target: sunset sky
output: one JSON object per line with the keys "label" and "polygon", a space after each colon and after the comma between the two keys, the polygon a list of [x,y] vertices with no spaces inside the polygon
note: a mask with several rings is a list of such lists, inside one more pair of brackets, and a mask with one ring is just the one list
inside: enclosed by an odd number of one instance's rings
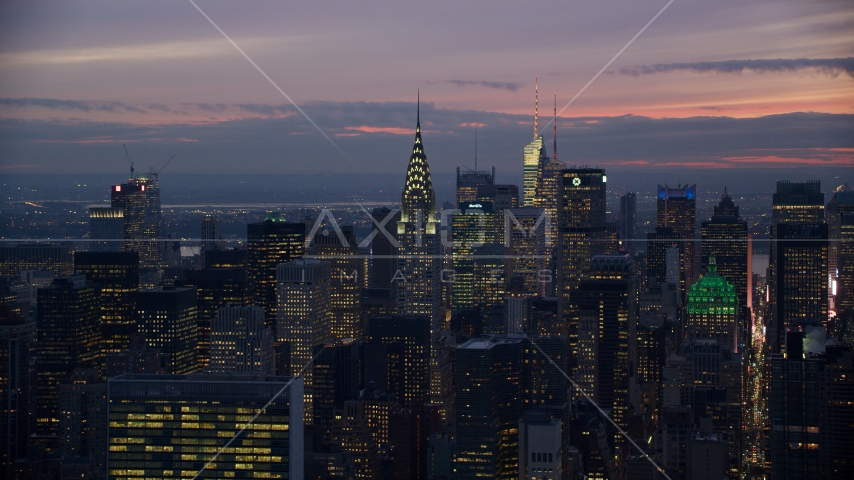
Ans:
{"label": "sunset sky", "polygon": [[[550,118],[556,93],[559,111],[667,4],[668,0],[494,2],[243,2],[196,0],[196,4],[331,138],[330,142],[188,1],[3,2],[0,6],[0,173],[125,171],[123,141],[140,164],[159,165],[176,153],[175,171],[242,172],[404,172],[414,129],[416,90],[421,92],[425,148],[432,170],[451,171],[456,165],[473,163],[474,128],[478,128],[480,165],[495,165],[512,176],[521,176],[521,147],[533,136],[534,76],[539,76],[541,127],[551,146]],[[814,167],[854,168],[854,4],[850,1],[674,1],[561,115],[558,121],[558,156],[567,163],[678,168]]]}

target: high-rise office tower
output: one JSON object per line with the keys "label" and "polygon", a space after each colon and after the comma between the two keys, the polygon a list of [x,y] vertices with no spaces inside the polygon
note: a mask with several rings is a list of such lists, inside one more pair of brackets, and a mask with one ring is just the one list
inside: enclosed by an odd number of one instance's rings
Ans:
{"label": "high-rise office tower", "polygon": [[[685,289],[693,282],[696,274],[695,267],[696,259],[695,257],[699,250],[696,245],[696,185],[675,188],[671,188],[666,185],[658,185],[657,204],[657,214],[656,227],[671,227],[676,232],[680,234],[684,253],[684,260],[681,264],[680,275],[684,278],[680,280]],[[683,289],[683,299],[687,292]]]}
{"label": "high-rise office tower", "polygon": [[304,223],[290,222],[285,222],[281,215],[270,214],[263,223],[247,224],[248,243],[248,255],[247,270],[249,281],[254,291],[254,304],[264,308],[266,321],[271,328],[276,329],[277,315],[276,308],[277,304],[276,285],[277,265],[301,258],[305,253],[305,245],[306,227]]}
{"label": "high-rise office tower", "polygon": [[396,251],[397,225],[400,220],[400,210],[393,211],[385,207],[377,207],[372,210],[371,215],[373,219],[372,228],[370,270],[369,280],[371,288],[393,289],[392,281],[397,267]]}
{"label": "high-rise office tower", "polygon": [[202,259],[202,265],[206,264],[205,256],[208,251],[219,249],[218,236],[218,217],[214,215],[206,215],[202,218],[201,227],[201,245],[200,252]]}
{"label": "high-rise office tower", "polygon": [[161,233],[161,204],[159,183],[157,174],[142,174],[130,179],[128,184],[139,186],[143,189],[145,197],[145,206],[143,218],[141,242],[139,244],[141,266],[151,268],[163,268],[162,262],[161,247],[165,247],[165,242],[162,246],[160,241]]}
{"label": "high-rise office tower", "polygon": [[714,340],[727,347],[732,351],[739,351],[738,342],[740,336],[738,318],[739,312],[739,301],[737,288],[724,277],[717,273],[717,268],[715,257],[711,256],[705,273],[691,286],[688,295],[686,307],[687,315],[687,330],[686,334],[689,338],[697,340]]}
{"label": "high-rise office tower", "polygon": [[[444,329],[443,320],[440,316],[441,299],[440,288],[441,253],[440,228],[435,209],[435,196],[429,167],[422,143],[419,112],[417,119],[415,139],[412,153],[410,157],[401,202],[401,219],[397,226],[399,243],[397,270],[403,278],[395,281],[397,308],[398,314],[415,315],[426,315],[430,320],[430,333],[434,341],[438,340],[439,332]],[[437,358],[432,358],[431,363],[432,370],[431,393],[438,398],[440,386]],[[438,349],[430,349],[434,357]]]}
{"label": "high-rise office tower", "polygon": [[558,213],[558,183],[562,170],[566,169],[566,164],[554,158],[544,165],[539,183],[539,188],[536,200],[534,203],[536,208],[543,209],[549,221],[546,226],[546,245],[549,251],[553,249],[557,243]]}
{"label": "high-rise office tower", "polygon": [[[388,382],[399,385],[397,389],[390,385],[387,390],[397,396],[399,401],[403,405],[419,405],[428,401],[431,387],[430,362],[432,358],[431,351],[431,335],[429,317],[422,315],[394,315],[369,318],[367,336],[368,348],[372,345],[386,345],[393,346],[400,345],[399,354],[403,360],[403,372],[398,372],[398,378]],[[365,383],[373,379],[369,377],[370,369],[366,363],[365,370]],[[395,362],[387,362],[391,368]],[[395,372],[389,372],[390,376]]]}
{"label": "high-rise office tower", "polygon": [[0,475],[4,478],[12,478],[12,469],[14,461],[27,455],[31,409],[32,390],[36,387],[31,383],[31,377],[29,368],[31,352],[35,347],[35,326],[16,314],[8,306],[0,306],[0,433]]}
{"label": "high-rise office tower", "polygon": [[456,197],[456,203],[475,202],[477,198],[478,185],[493,185],[495,177],[495,169],[493,166],[492,171],[478,171],[475,162],[475,170],[471,170],[465,167],[466,172],[461,172],[461,167],[457,166]]}
{"label": "high-rise office tower", "polygon": [[359,250],[352,226],[344,226],[339,229],[344,238],[340,238],[335,232],[320,230],[315,236],[310,251],[311,258],[330,262],[330,339],[358,339],[364,336],[363,328],[360,322],[359,308],[361,299],[362,281],[367,273],[359,256]]}
{"label": "high-rise office tower", "polygon": [[[504,333],[505,324],[502,307],[504,302],[507,281],[506,274],[506,262],[504,256],[506,250],[504,245],[492,243],[474,249],[473,280],[473,301],[475,308],[481,312],[481,317],[487,320],[487,324],[492,326],[486,329],[490,333]],[[491,310],[496,307],[500,309],[496,312]]]}
{"label": "high-rise office tower", "polygon": [[313,419],[312,424],[323,433],[324,439],[329,440],[331,432],[335,408],[341,408],[346,400],[357,398],[362,382],[362,365],[363,341],[349,339],[315,346],[312,353],[317,357],[312,367],[312,375],[313,387],[312,398],[313,404],[312,413]]}
{"label": "high-rise office tower", "polygon": [[100,293],[100,309],[102,350],[104,354],[119,352],[129,347],[131,334],[136,333],[136,293],[139,289],[139,256],[137,252],[75,252],[74,259],[76,273],[85,275],[87,281],[98,286]]}
{"label": "high-rise office tower", "polygon": [[505,233],[505,227],[506,219],[505,212],[506,210],[519,207],[519,202],[518,187],[515,185],[482,185],[478,187],[477,202],[481,203],[486,202],[492,203],[495,229],[495,240],[497,243],[506,244]]}
{"label": "high-rise office tower", "polygon": [[575,382],[603,408],[611,411],[612,419],[626,429],[628,404],[630,354],[630,339],[634,339],[636,323],[635,304],[635,283],[633,263],[629,254],[617,255],[596,255],[591,261],[591,266],[574,295],[574,311],[578,315],[570,320],[569,331],[570,351],[577,360],[574,370]]}
{"label": "high-rise office tower", "polygon": [[828,324],[828,282],[827,269],[828,247],[828,231],[827,224],[791,223],[778,223],[774,229],[776,235],[772,239],[775,255],[772,281],[775,285],[772,300],[775,307],[771,325],[771,336],[778,342],[770,342],[775,352],[779,352],[783,344],[786,328],[802,322],[818,321],[826,328]]}
{"label": "high-rise office tower", "polygon": [[[825,198],[821,190],[820,181],[812,180],[796,182],[779,180],[772,201],[772,214],[770,232],[770,247],[769,266],[770,270],[769,287],[769,295],[771,299],[771,321],[769,327],[777,333],[771,336],[768,341],[772,347],[779,351],[779,342],[784,334],[787,325],[774,325],[774,321],[778,316],[776,312],[778,306],[774,299],[777,299],[777,258],[778,236],[777,232],[779,224],[796,223],[818,224],[825,222]],[[827,276],[827,271],[822,273]]]}
{"label": "high-rise office tower", "polygon": [[850,439],[851,419],[854,414],[854,407],[851,403],[852,376],[854,372],[854,353],[849,345],[824,345],[824,332],[821,327],[797,326],[787,330],[785,354],[777,353],[770,356],[772,381],[769,386],[770,454],[770,479],[818,478],[827,479],[843,479],[849,477],[854,461],[851,456]]}
{"label": "high-rise office tower", "polygon": [[838,269],[837,262],[837,257],[839,253],[839,248],[840,228],[843,217],[854,214],[854,188],[844,184],[836,188],[831,199],[826,206],[826,220],[828,224],[830,241],[829,248],[829,271],[831,275],[835,275]]}
{"label": "high-rise office tower", "polygon": [[73,274],[73,256],[70,247],[47,244],[18,244],[20,245],[0,247],[0,276],[18,277],[23,270],[49,270],[58,276],[67,276]]}
{"label": "high-rise office tower", "polygon": [[56,278],[50,286],[38,290],[38,314],[37,318],[38,348],[37,358],[38,372],[37,427],[39,433],[45,435],[56,435],[59,419],[59,384],[68,378],[75,367],[103,368],[103,356],[101,351],[100,310],[100,300],[97,287],[87,283],[83,275]]}
{"label": "high-rise office tower", "polygon": [[[109,381],[109,478],[125,480],[142,477],[172,479],[193,477],[206,478],[239,478],[250,475],[261,478],[303,478],[303,383],[301,378],[219,374],[200,372],[185,376],[125,375]],[[249,419],[253,420],[251,427],[241,431]],[[210,462],[220,450],[215,462]]]}
{"label": "high-rise office tower", "polygon": [[113,208],[121,209],[124,220],[124,236],[125,242],[124,251],[138,251],[142,259],[143,253],[142,245],[144,237],[147,205],[147,199],[144,184],[128,183],[111,186],[111,204]]}
{"label": "high-rise office tower", "polygon": [[491,478],[519,478],[519,421],[526,409],[550,409],[556,416],[566,403],[566,391],[559,369],[547,368],[548,360],[532,343],[533,341],[559,364],[563,365],[565,345],[561,338],[528,337],[521,335],[480,336],[457,347],[455,372],[457,389],[455,401],[457,440],[454,468],[458,479]]}
{"label": "high-rise office tower", "polygon": [[263,309],[256,306],[238,306],[230,305],[219,309],[211,323],[210,346],[210,361],[207,371],[223,373],[257,373],[269,375],[275,374],[275,353],[273,348],[274,334],[269,327],[265,326]]}
{"label": "high-rise office tower", "polygon": [[456,314],[474,309],[475,304],[474,291],[474,265],[476,260],[474,254],[475,249],[485,244],[493,243],[495,231],[492,203],[488,202],[465,202],[459,204],[459,212],[451,215],[451,224],[453,245],[452,250],[451,265],[453,272],[453,283],[451,283],[451,305],[452,313]]}
{"label": "high-rise office tower", "polygon": [[555,116],[553,122],[553,152],[550,160],[543,162],[540,173],[538,177],[537,189],[534,201],[533,206],[544,210],[549,221],[546,225],[546,244],[547,250],[551,253],[557,243],[556,233],[557,229],[558,193],[558,180],[560,176],[560,172],[566,168],[566,164],[558,160],[557,151],[557,143],[556,134],[557,130],[556,105],[555,100]]}
{"label": "high-rise office tower", "polygon": [[288,343],[290,352],[289,363],[291,376],[303,375],[305,382],[305,398],[306,424],[312,424],[312,369],[307,367],[312,359],[314,346],[330,342],[330,317],[331,263],[310,258],[279,264],[277,273],[278,317],[276,334],[278,344]]}
{"label": "high-rise office tower", "polygon": [[543,136],[539,134],[538,125],[538,86],[535,90],[534,134],[534,139],[523,147],[523,200],[522,205],[526,207],[534,207],[537,190],[537,186],[541,175],[543,166],[548,162],[548,158],[544,144]]}
{"label": "high-rise office tower", "polygon": [[180,282],[182,286],[195,288],[197,301],[197,359],[198,367],[201,371],[206,368],[209,362],[211,322],[216,315],[219,309],[229,305],[248,305],[252,303],[251,291],[245,268],[207,268],[203,270],[188,270],[184,272],[184,279]]}
{"label": "high-rise office tower", "polygon": [[196,290],[192,288],[163,287],[158,289],[144,290],[137,293],[137,330],[144,335],[149,346],[160,349],[161,363],[164,373],[171,374],[188,374],[197,370],[197,307]]}
{"label": "high-rise office tower", "polygon": [[89,212],[89,243],[86,247],[88,251],[124,251],[124,240],[125,226],[124,213],[122,208],[114,207],[90,207]]}
{"label": "high-rise office tower", "polygon": [[507,232],[507,261],[508,279],[518,276],[522,278],[524,291],[545,297],[546,284],[543,271],[547,265],[548,256],[546,224],[551,223],[544,209],[537,208],[506,209],[505,216],[505,228]]}
{"label": "high-rise office tower", "polygon": [[681,273],[681,266],[684,262],[684,244],[681,240],[682,236],[671,227],[656,227],[655,232],[647,232],[646,275],[648,282],[653,280],[659,284],[667,282],[675,285],[680,292],[679,299],[681,304],[682,296],[681,292],[685,291],[684,277]]}
{"label": "high-rise office tower", "polygon": [[589,271],[592,257],[604,251],[606,199],[606,177],[604,169],[582,168],[573,168],[562,171],[558,186],[560,200],[558,214],[557,296],[561,299],[564,319],[570,318],[568,310],[572,304],[572,293],[579,285],[584,274]]}
{"label": "high-rise office tower", "polygon": [[751,266],[749,262],[751,254],[748,249],[748,223],[739,216],[739,209],[725,190],[719,204],[714,209],[714,214],[711,220],[702,222],[701,231],[701,266],[704,271],[708,270],[711,256],[716,259],[716,272],[734,286],[738,295],[738,313],[744,319],[748,318],[747,306],[748,292],[752,285]]}
{"label": "high-rise office tower", "polygon": [[637,234],[637,216],[636,209],[637,199],[635,192],[630,192],[620,197],[620,210],[618,230],[619,235],[624,243],[626,251],[633,255],[637,253],[638,249]]}

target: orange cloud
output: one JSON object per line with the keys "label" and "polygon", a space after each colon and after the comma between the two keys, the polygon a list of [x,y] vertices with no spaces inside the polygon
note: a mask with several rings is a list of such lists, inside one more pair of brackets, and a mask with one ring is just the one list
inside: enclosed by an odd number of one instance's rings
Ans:
{"label": "orange cloud", "polygon": [[345,127],[345,130],[365,132],[366,133],[388,133],[400,135],[409,135],[413,133],[413,130],[410,128],[388,127],[380,127],[368,126],[364,125],[362,126],[355,126]]}

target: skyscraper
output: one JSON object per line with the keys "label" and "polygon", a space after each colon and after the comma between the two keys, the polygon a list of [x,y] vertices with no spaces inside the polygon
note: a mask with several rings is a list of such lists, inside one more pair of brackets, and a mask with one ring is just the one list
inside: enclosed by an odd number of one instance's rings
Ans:
{"label": "skyscraper", "polygon": [[854,372],[854,356],[850,345],[824,345],[824,330],[817,326],[794,326],[787,330],[785,354],[775,353],[770,356],[772,379],[769,386],[770,452],[770,479],[818,478],[827,479],[843,479],[849,477],[853,464],[850,445],[851,418],[854,413],[854,407],[851,403],[852,376]]}
{"label": "skyscraper", "polygon": [[290,354],[290,375],[295,376],[302,375],[305,380],[305,399],[306,421],[309,425],[312,420],[312,368],[306,368],[312,359],[314,346],[330,342],[330,327],[331,309],[330,301],[331,263],[324,261],[309,259],[305,259],[279,264],[277,271],[278,317],[276,334],[278,343],[288,343]]}
{"label": "skyscraper", "polygon": [[569,331],[570,350],[577,361],[574,371],[575,382],[603,408],[610,411],[615,422],[626,429],[628,408],[630,339],[634,339],[636,323],[635,304],[635,284],[633,262],[628,254],[618,255],[597,255],[592,258],[590,269],[582,280],[573,298],[575,316],[570,320]]}
{"label": "skyscraper", "polygon": [[681,268],[680,273],[683,278],[679,280],[683,287],[683,300],[686,293],[687,286],[694,282],[695,274],[696,253],[700,250],[696,247],[696,185],[675,188],[671,188],[666,185],[658,185],[656,227],[670,227],[681,236],[681,241],[683,245],[684,261],[680,264]]}
{"label": "skyscraper", "polygon": [[775,236],[772,240],[775,254],[773,276],[772,281],[775,286],[772,301],[775,306],[770,335],[777,341],[770,342],[775,352],[780,352],[783,344],[786,328],[804,322],[818,322],[826,328],[828,324],[828,282],[827,269],[828,247],[828,231],[827,224],[791,223],[778,223],[775,229]]}
{"label": "skyscraper", "polygon": [[714,340],[733,351],[739,351],[738,342],[740,338],[739,325],[737,321],[739,313],[739,299],[736,287],[725,278],[718,274],[715,257],[711,256],[705,273],[690,287],[687,298],[687,337],[698,340]]}
{"label": "skyscraper", "polygon": [[472,339],[456,348],[457,363],[455,371],[457,391],[455,405],[456,415],[457,445],[453,468],[458,479],[491,478],[519,478],[519,421],[525,409],[542,408],[560,410],[566,401],[564,382],[558,368],[545,368],[548,361],[531,342],[535,342],[559,365],[563,364],[565,346],[561,338],[530,338],[520,335],[499,335]]}
{"label": "skyscraper", "polygon": [[27,455],[31,409],[32,390],[36,387],[32,383],[29,369],[31,352],[35,347],[35,329],[33,324],[14,314],[8,306],[0,306],[0,445],[0,475],[4,478],[12,478],[12,464],[18,459]]}
{"label": "skyscraper", "polygon": [[579,285],[584,274],[589,271],[592,257],[604,251],[605,218],[606,206],[606,177],[604,169],[582,168],[563,169],[559,182],[559,192],[560,200],[558,212],[558,297],[561,298],[564,320],[570,318],[568,310],[572,303],[572,293]]}
{"label": "skyscraper", "polygon": [[344,226],[339,229],[344,239],[329,230],[321,230],[316,233],[310,251],[311,258],[330,262],[330,339],[360,339],[364,334],[360,319],[359,310],[361,298],[362,281],[367,274],[359,257],[359,250],[352,226]]}
{"label": "skyscraper", "polygon": [[750,287],[751,267],[748,262],[750,255],[748,248],[748,223],[739,216],[739,209],[725,190],[719,204],[714,209],[714,214],[711,220],[702,222],[701,231],[701,264],[703,270],[707,270],[712,256],[716,261],[716,272],[728,282],[734,286],[738,295],[738,314],[744,318],[748,318],[747,305],[748,291]]}
{"label": "skyscraper", "polygon": [[100,325],[101,318],[100,301],[97,288],[87,282],[83,275],[56,278],[50,286],[38,290],[38,316],[37,320],[38,342],[38,378],[37,427],[40,434],[56,436],[59,420],[59,384],[70,376],[75,367],[103,368]]}
{"label": "skyscraper", "polygon": [[[779,225],[790,223],[821,224],[825,222],[825,208],[824,195],[821,191],[820,181],[814,180],[796,182],[777,180],[777,187],[772,199],[772,214],[770,232],[770,248],[769,265],[770,269],[769,288],[769,295],[771,299],[771,316],[769,328],[776,333],[768,339],[769,343],[776,351],[780,351],[779,343],[783,336],[787,325],[775,325],[774,323],[779,316],[777,312],[779,306],[776,301],[779,276],[777,272],[778,264],[777,242]],[[827,276],[827,271],[822,273]]]}
{"label": "skyscraper", "polygon": [[534,139],[523,147],[523,206],[528,207],[534,207],[537,189],[543,166],[548,162],[548,157],[545,150],[543,136],[539,134],[538,127],[538,85],[535,91],[534,134]]}
{"label": "skyscraper", "polygon": [[474,268],[475,260],[474,253],[475,249],[483,245],[494,241],[495,230],[492,203],[486,202],[465,202],[459,204],[458,213],[454,213],[451,217],[452,238],[453,242],[451,264],[453,272],[453,283],[451,283],[451,310],[455,314],[474,309],[475,304],[474,293]]}
{"label": "skyscraper", "polygon": [[111,207],[121,209],[124,220],[124,227],[125,251],[137,251],[142,259],[143,253],[142,245],[144,236],[147,206],[146,187],[144,183],[128,183],[111,186]]}
{"label": "skyscraper", "polygon": [[362,368],[363,342],[355,340],[347,340],[315,346],[313,350],[316,359],[312,368],[313,390],[312,395],[313,406],[312,411],[314,427],[321,431],[324,439],[329,440],[331,434],[334,415],[334,410],[343,406],[344,401],[357,398],[362,382]]}
{"label": "skyscraper", "polygon": [[495,177],[495,168],[493,167],[491,171],[477,171],[475,165],[475,170],[471,170],[467,168],[465,172],[461,172],[461,167],[458,166],[456,171],[457,173],[456,190],[456,203],[475,202],[477,198],[478,185],[493,185]]}
{"label": "skyscraper", "polygon": [[547,250],[550,255],[557,242],[556,234],[557,230],[557,214],[559,201],[558,196],[558,183],[561,171],[566,168],[566,164],[558,160],[557,153],[557,143],[556,134],[557,130],[556,105],[555,101],[555,116],[553,122],[554,131],[553,150],[551,159],[547,161],[543,160],[541,170],[538,179],[536,196],[533,203],[536,208],[540,208],[544,210],[549,221],[546,227],[545,238]]}
{"label": "skyscraper", "polygon": [[208,251],[219,249],[219,245],[217,241],[218,237],[218,218],[214,215],[206,215],[202,218],[201,227],[201,245],[200,252],[202,259],[202,265],[206,264],[205,256]]}
{"label": "skyscraper", "polygon": [[[401,219],[397,226],[398,232],[397,238],[401,245],[398,254],[397,270],[402,278],[395,274],[395,286],[397,290],[397,313],[409,315],[426,315],[430,320],[430,328],[431,338],[436,342],[440,331],[444,329],[443,320],[440,316],[440,288],[439,277],[441,266],[441,247],[439,222],[436,217],[435,198],[429,167],[422,143],[419,112],[417,118],[415,140],[412,153],[410,157],[401,202]],[[433,369],[431,387],[432,395],[439,396],[438,360],[434,357],[430,362]],[[436,349],[429,350],[435,355]]]}
{"label": "skyscraper", "polygon": [[125,226],[124,213],[123,209],[118,207],[90,207],[89,212],[89,237],[90,241],[86,248],[90,251],[124,251]]}
{"label": "skyscraper", "polygon": [[[548,262],[549,249],[547,247],[546,225],[551,223],[550,219],[555,217],[548,217],[544,209],[537,208],[506,209],[505,216],[505,229],[508,233],[507,246],[508,279],[518,276],[523,278],[523,289],[529,293],[534,293],[539,296],[545,296],[546,283],[541,275]],[[551,230],[556,231],[555,225],[551,225]]]}
{"label": "skyscraper", "polygon": [[[429,317],[422,315],[394,315],[373,317],[368,320],[367,340],[369,344],[380,345],[401,345],[403,372],[399,372],[400,376],[397,380],[402,380],[402,385],[397,390],[389,386],[388,390],[396,395],[402,405],[419,405],[428,401],[431,387],[430,367],[432,358],[431,335]],[[367,375],[364,382],[372,380]],[[366,376],[369,370],[366,364]]]}
{"label": "skyscraper", "polygon": [[188,374],[197,370],[197,307],[196,290],[192,288],[163,287],[158,289],[144,290],[137,293],[137,330],[145,335],[148,346],[160,349],[161,363],[164,373],[173,374]]}
{"label": "skyscraper", "polygon": [[478,203],[488,202],[492,204],[493,210],[495,230],[495,240],[497,243],[506,244],[505,231],[506,218],[505,213],[506,210],[519,207],[518,188],[516,185],[480,185],[478,188],[477,201]]}
{"label": "skyscraper", "polygon": [[263,309],[256,306],[237,306],[229,305],[218,310],[216,316],[211,322],[210,345],[210,361],[207,371],[223,373],[256,373],[271,375],[275,373],[275,353],[273,348],[274,334],[269,327],[265,326]]}
{"label": "skyscraper", "polygon": [[[186,287],[192,287],[196,289],[197,309],[197,359],[198,367],[201,371],[208,366],[210,349],[211,321],[217,315],[218,310],[228,305],[248,305],[252,303],[252,297],[245,268],[207,268],[203,270],[188,270],[184,272],[185,277],[181,284]],[[208,256],[207,261],[213,260]]]}
{"label": "skyscraper", "polygon": [[140,259],[142,267],[153,268],[163,268],[161,252],[161,246],[166,247],[160,243],[161,231],[161,204],[159,183],[157,174],[143,174],[136,176],[129,180],[129,184],[140,186],[143,190],[145,197],[145,206],[143,218],[141,242],[139,243],[140,251]]}
{"label": "skyscraper", "polygon": [[139,289],[139,256],[137,252],[75,252],[74,259],[76,273],[85,275],[86,279],[100,288],[100,307],[102,350],[104,354],[121,352],[129,347],[131,334],[136,333],[136,293]]}
{"label": "skyscraper", "polygon": [[637,201],[635,192],[630,192],[620,197],[620,210],[618,230],[619,236],[623,240],[626,251],[633,255],[637,253],[638,248],[637,241],[637,220],[636,205]]}
{"label": "skyscraper", "polygon": [[249,281],[254,291],[254,304],[264,308],[266,320],[269,326],[275,330],[277,320],[276,271],[277,265],[301,258],[305,251],[305,243],[306,227],[304,223],[286,222],[282,216],[277,214],[269,214],[263,223],[247,224],[248,246],[248,255],[247,270]]}
{"label": "skyscraper", "polygon": [[[109,478],[125,480],[142,477],[171,479],[188,478],[197,475],[201,478],[239,478],[250,475],[262,478],[303,478],[303,384],[301,378],[205,373],[200,372],[189,375],[125,375],[109,380]],[[214,462],[207,463],[228,444],[232,447],[221,451]],[[241,433],[252,418],[251,426]]]}

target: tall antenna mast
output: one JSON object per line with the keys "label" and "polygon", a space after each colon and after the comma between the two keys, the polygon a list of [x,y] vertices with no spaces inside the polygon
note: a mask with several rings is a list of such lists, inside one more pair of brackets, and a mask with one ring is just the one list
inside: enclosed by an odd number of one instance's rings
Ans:
{"label": "tall antenna mast", "polygon": [[535,103],[534,126],[534,141],[538,136],[538,76],[535,76]]}
{"label": "tall antenna mast", "polygon": [[556,163],[558,157],[557,155],[556,132],[556,94],[555,92],[554,107],[554,112],[553,129],[554,127],[553,134],[553,159]]}
{"label": "tall antenna mast", "polygon": [[477,172],[477,127],[475,127],[475,153],[474,157],[475,165],[475,172]]}

